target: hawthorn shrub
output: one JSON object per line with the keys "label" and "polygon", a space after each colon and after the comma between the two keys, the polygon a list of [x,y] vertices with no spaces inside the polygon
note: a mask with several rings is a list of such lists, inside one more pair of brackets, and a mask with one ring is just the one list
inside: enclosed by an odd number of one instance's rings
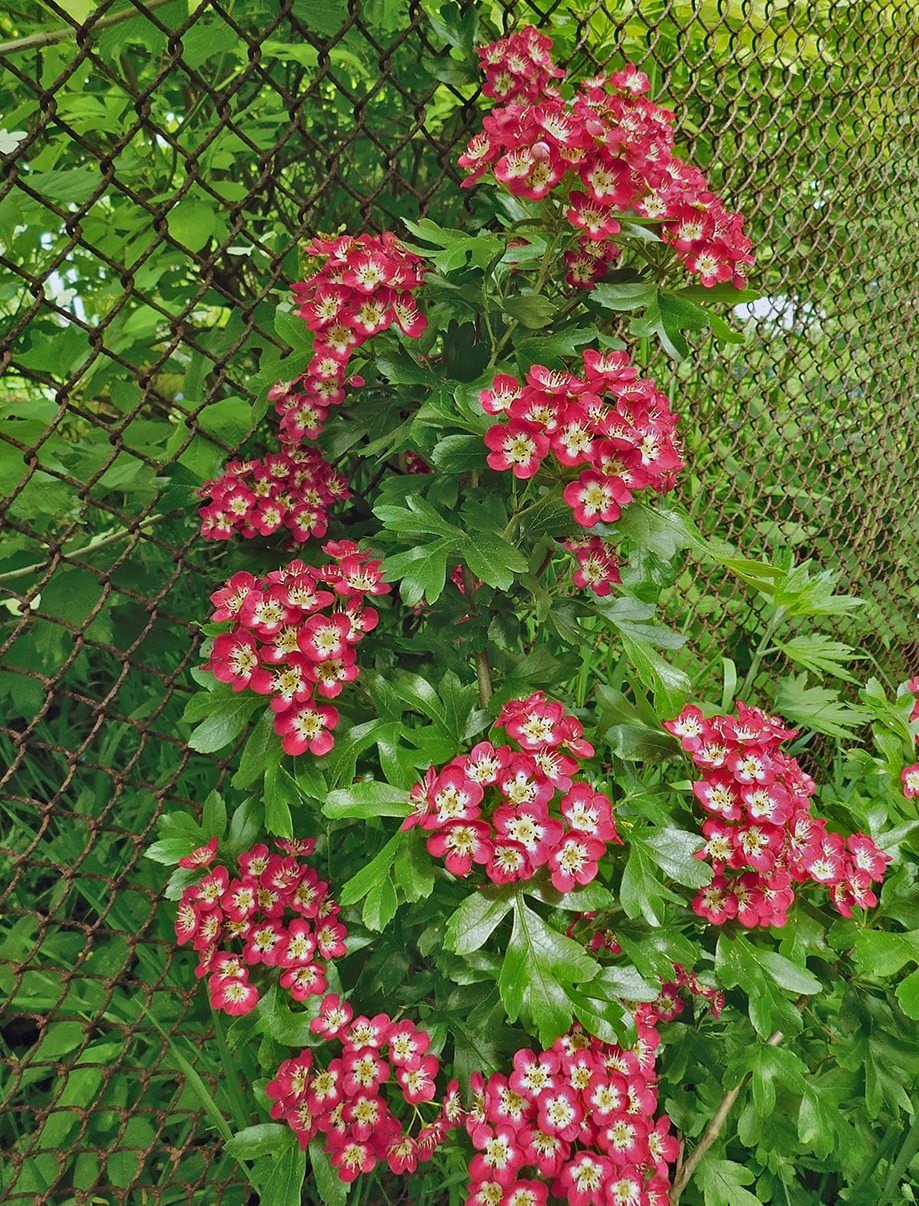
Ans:
{"label": "hawthorn shrub", "polygon": [[[739,340],[717,308],[757,296],[745,284],[753,253],[742,223],[674,147],[674,115],[648,98],[649,79],[630,65],[601,78],[570,80],[553,64],[550,39],[529,26],[479,49],[490,108],[460,161],[470,186],[490,190],[485,219],[460,231],[423,218],[397,234],[317,234],[276,325],[293,350],[263,368],[263,397],[273,441],[202,487],[201,536],[231,542],[226,581],[214,583],[196,695],[185,710],[195,751],[240,750],[231,791],[207,799],[201,819],[169,813],[148,856],[176,867],[165,891],[212,1008],[234,1017],[221,1041],[257,1122],[236,1129],[214,1118],[263,1203],[467,1202],[468,1206],[646,1206],[913,1200],[919,1128],[910,1123],[919,1073],[919,971],[894,979],[919,953],[914,875],[916,680],[896,691],[872,677],[855,695],[855,651],[819,632],[820,619],[858,607],[811,564],[766,564],[703,537],[677,501],[683,470],[677,386],[642,375],[648,340],[683,360],[701,339]],[[765,634],[743,677],[725,656],[719,682],[659,613],[688,562],[718,565],[761,601]],[[813,756],[821,738],[852,742],[836,761]],[[852,687],[847,700],[823,683],[828,676]]]}

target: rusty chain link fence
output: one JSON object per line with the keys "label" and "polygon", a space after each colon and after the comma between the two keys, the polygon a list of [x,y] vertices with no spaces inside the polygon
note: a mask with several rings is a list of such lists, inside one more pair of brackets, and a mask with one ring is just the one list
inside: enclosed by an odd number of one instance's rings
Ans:
{"label": "rusty chain link fence", "polygon": [[[682,139],[752,226],[762,298],[736,317],[749,333],[745,344],[701,352],[677,372],[690,466],[681,496],[704,531],[734,542],[745,555],[808,557],[841,571],[844,587],[869,601],[836,635],[864,646],[893,683],[909,672],[919,595],[908,575],[917,518],[919,280],[913,238],[919,220],[918,43],[913,2],[692,0],[423,2],[419,0],[48,0],[17,0],[1,12],[0,346],[3,368],[0,456],[0,758],[3,764],[0,1068],[0,1197],[7,1202],[104,1203],[246,1202],[249,1192],[222,1147],[210,1095],[241,1103],[222,1033],[213,1037],[215,1075],[190,1069],[205,1024],[186,955],[176,955],[167,910],[157,907],[163,870],[140,857],[163,806],[197,809],[227,767],[184,748],[181,719],[207,596],[233,565],[233,546],[205,546],[197,534],[194,487],[250,436],[253,372],[284,345],[271,322],[298,268],[298,248],[314,230],[391,226],[427,211],[448,216],[476,203],[457,189],[456,156],[478,114],[468,43],[475,14],[505,27],[530,21],[552,31],[566,60],[578,66],[631,59],[651,73],[655,97],[678,99]],[[725,620],[751,606],[695,575],[671,602],[675,623],[694,618],[698,644],[721,657]]]}

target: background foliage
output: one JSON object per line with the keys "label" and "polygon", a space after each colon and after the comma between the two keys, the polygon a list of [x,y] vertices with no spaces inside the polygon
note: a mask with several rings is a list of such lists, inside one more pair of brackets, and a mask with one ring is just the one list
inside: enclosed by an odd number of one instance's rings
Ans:
{"label": "background foliage", "polygon": [[[196,539],[194,487],[247,439],[262,413],[253,379],[285,356],[297,333],[274,312],[299,270],[299,244],[312,231],[391,225],[432,208],[439,223],[479,203],[458,192],[453,159],[474,117],[473,9],[546,24],[575,65],[624,55],[651,72],[656,97],[677,99],[685,143],[752,223],[762,301],[746,319],[746,343],[697,351],[674,370],[649,341],[641,353],[663,382],[672,376],[689,456],[680,494],[702,532],[783,565],[789,554],[842,570],[844,586],[869,603],[826,620],[827,633],[865,648],[869,671],[895,684],[915,653],[910,538],[917,516],[915,468],[917,288],[909,236],[917,218],[916,71],[908,6],[815,0],[766,8],[733,3],[557,4],[550,16],[529,5],[325,0],[139,5],[16,2],[0,16],[4,45],[0,108],[6,180],[0,187],[2,402],[0,492],[6,533],[1,559],[0,693],[3,709],[5,908],[1,945],[4,1190],[9,1201],[245,1202],[238,1164],[212,1136],[251,1122],[247,1077],[190,985],[188,959],[173,957],[168,915],[157,907],[162,869],[139,860],[163,806],[197,810],[232,761],[188,752],[182,713],[197,652],[192,625],[229,559]],[[860,992],[858,983],[799,1011],[808,1079],[775,1047],[745,1066],[751,1032],[673,1023],[679,1060],[710,1072],[701,1104],[673,1096],[675,1120],[693,1134],[730,1081],[752,1074],[736,1118],[739,1142],[758,1153],[757,1195],[779,1194],[785,1152],[795,1143],[847,1159],[875,1202],[903,1150],[896,1138],[919,1056],[887,988]],[[673,657],[699,690],[720,691],[726,655],[754,688],[772,667],[792,672],[779,650],[755,661],[774,610],[710,559],[675,560],[667,616],[691,638]],[[870,761],[831,762],[841,733],[823,723],[810,746],[846,806],[867,807]],[[702,1182],[706,1203],[747,1201],[752,1173],[726,1156]],[[915,955],[911,936],[879,951],[856,944],[856,976],[895,976]],[[762,995],[761,974],[739,950],[720,953],[741,994]],[[883,906],[909,936],[919,924],[894,878]],[[590,673],[616,691],[617,654],[599,640]],[[379,993],[393,992],[399,936],[380,958]],[[761,1036],[790,1018],[787,1000],[776,1017],[749,1022]],[[837,1110],[856,1094],[869,1104],[860,1123]],[[836,959],[833,937],[810,935],[819,958]],[[825,1027],[852,1036],[827,1059]],[[92,32],[42,38],[92,16]],[[796,1134],[763,1124],[778,1113]],[[794,719],[793,684],[781,702]]]}

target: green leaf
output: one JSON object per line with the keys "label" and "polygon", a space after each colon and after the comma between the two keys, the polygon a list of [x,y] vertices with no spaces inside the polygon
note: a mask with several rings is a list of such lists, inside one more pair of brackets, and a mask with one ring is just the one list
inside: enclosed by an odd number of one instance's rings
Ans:
{"label": "green leaf", "polygon": [[261,778],[269,766],[279,761],[282,756],[280,736],[273,729],[274,714],[270,709],[266,709],[251,729],[240,756],[239,766],[231,781],[232,785],[237,788],[247,788]]}
{"label": "green leaf", "polygon": [[507,888],[486,887],[476,891],[467,897],[448,919],[444,934],[444,946],[458,955],[468,954],[481,948],[512,907],[513,901]]}
{"label": "green leaf", "polygon": [[699,835],[669,826],[655,830],[651,836],[642,839],[651,857],[666,875],[680,884],[695,888],[701,887],[711,882],[712,870],[706,863],[694,857],[694,852],[700,849],[702,844]]}
{"label": "green leaf", "polygon": [[705,302],[709,301],[719,303],[723,302],[733,305],[755,301],[765,296],[761,291],[747,287],[738,289],[731,283],[720,283],[712,286],[698,285],[690,285],[680,290],[678,296],[688,298],[694,301]]}
{"label": "green leaf", "polygon": [[654,283],[630,283],[604,283],[596,286],[589,294],[589,299],[595,302],[603,308],[614,311],[625,311],[645,308],[655,301],[658,289]]}
{"label": "green leaf", "polygon": [[350,787],[330,792],[322,808],[323,813],[332,819],[355,818],[363,819],[380,816],[395,817],[405,817],[410,811],[408,792],[385,783],[365,780],[355,783]]}
{"label": "green leaf", "polygon": [[871,713],[866,709],[841,702],[838,692],[818,686],[808,687],[806,674],[782,678],[775,693],[775,710],[794,723],[806,728],[845,740],[853,737],[857,729],[871,719]]}
{"label": "green leaf", "polygon": [[263,821],[262,810],[259,803],[253,799],[247,799],[234,812],[231,818],[228,836],[226,844],[227,853],[235,856],[252,845],[262,831]]}
{"label": "green leaf", "polygon": [[162,839],[151,844],[143,853],[146,858],[163,865],[175,865],[184,857],[190,854],[195,847],[195,842],[183,837],[175,837]]}
{"label": "green leaf", "polygon": [[478,435],[466,434],[452,434],[441,439],[435,447],[430,458],[435,467],[447,473],[461,473],[473,469],[483,468],[485,464],[486,448],[482,439]]}
{"label": "green leaf", "polygon": [[643,686],[651,690],[658,715],[666,717],[675,715],[680,711],[692,692],[692,684],[687,674],[664,659],[648,642],[636,640],[620,628],[620,636],[624,652],[635,669]]}
{"label": "green leaf", "polygon": [[588,912],[610,907],[614,902],[613,894],[596,880],[584,886],[579,886],[567,893],[560,892],[553,887],[547,875],[543,873],[525,882],[521,889],[524,893],[552,907],[573,912]]}
{"label": "green leaf", "polygon": [[604,994],[623,1000],[633,1002],[651,1002],[659,996],[659,987],[651,983],[641,975],[634,966],[608,965],[601,968],[597,976],[588,983],[583,990],[589,995]]}
{"label": "green leaf", "polygon": [[275,312],[273,323],[274,330],[295,352],[299,352],[306,356],[311,356],[313,351],[314,339],[313,333],[302,318],[288,310],[278,307]]}
{"label": "green leaf", "polygon": [[555,305],[542,295],[533,293],[516,295],[505,299],[502,304],[502,309],[526,328],[537,330],[545,328],[551,321],[556,311]]}
{"label": "green leaf", "polygon": [[679,753],[679,746],[669,734],[643,725],[631,724],[619,724],[608,727],[604,733],[610,752],[623,760],[647,763],[658,763],[674,757]]}
{"label": "green leaf", "polygon": [[401,833],[402,840],[393,865],[392,878],[397,889],[401,891],[406,901],[414,903],[429,897],[434,888],[435,878],[433,861],[425,846],[423,837],[419,831],[415,830]]}
{"label": "green leaf", "polygon": [[318,60],[318,52],[315,47],[304,41],[289,43],[269,39],[260,43],[260,54],[283,61],[294,61],[306,67],[316,67]]}
{"label": "green leaf", "polygon": [[589,1032],[607,1043],[628,1045],[629,1040],[628,1027],[626,1023],[627,1012],[620,1002],[586,994],[578,989],[568,987],[567,994],[574,1008],[574,1015]]}
{"label": "green leaf", "polygon": [[424,255],[439,272],[448,273],[464,266],[469,262],[478,267],[485,267],[501,255],[506,247],[503,237],[487,232],[471,235],[453,230],[444,229],[428,218],[421,218],[416,223],[403,218],[403,223],[418,240],[442,249],[433,252],[424,247],[417,247],[407,243],[409,248]]}
{"label": "green leaf", "polygon": [[407,606],[415,606],[424,599],[430,604],[436,602],[445,588],[448,556],[453,551],[453,541],[440,540],[387,556],[383,561],[381,568],[383,574],[389,581],[400,581],[400,596]]}
{"label": "green leaf", "polygon": [[523,553],[501,537],[489,532],[469,530],[464,541],[456,546],[473,574],[495,589],[506,590],[513,584],[514,575],[526,572],[529,563]]}
{"label": "green leaf", "polygon": [[211,697],[207,716],[192,732],[187,743],[190,748],[201,753],[212,753],[224,748],[238,737],[255,711],[264,705],[264,700],[247,692],[242,692],[223,698]]}
{"label": "green leaf", "polygon": [[915,970],[899,984],[896,990],[897,1001],[905,1014],[911,1019],[919,1020],[919,970]]}
{"label": "green leaf", "polygon": [[845,667],[845,663],[864,657],[855,653],[852,647],[822,634],[811,634],[794,637],[785,642],[776,640],[775,644],[792,660],[804,667],[819,673],[825,673],[850,682],[856,682],[855,677]]}
{"label": "green leaf", "polygon": [[274,763],[266,769],[264,777],[264,789],[263,793],[265,826],[269,834],[287,838],[294,837],[291,805],[299,805],[300,797],[296,782],[279,763]]}
{"label": "green leaf", "polygon": [[549,335],[528,337],[516,344],[515,353],[518,364],[523,372],[534,363],[544,364],[550,367],[562,367],[564,357],[575,355],[579,348],[594,341],[598,333],[596,327],[579,327]]}
{"label": "green leaf", "polygon": [[791,1050],[766,1043],[753,1046],[749,1062],[751,1072],[752,1092],[755,1108],[762,1118],[771,1118],[776,1102],[775,1082],[779,1082],[798,1094],[803,1094],[805,1087],[805,1065]]}
{"label": "green leaf", "polygon": [[252,1160],[267,1154],[276,1155],[295,1142],[295,1138],[289,1126],[278,1123],[252,1125],[236,1133],[224,1145],[225,1152],[238,1159]]}
{"label": "green leaf", "polygon": [[744,1166],[728,1160],[718,1159],[707,1153],[698,1166],[695,1177],[703,1193],[705,1206],[761,1206],[760,1200],[744,1187],[754,1181],[754,1174]]}
{"label": "green leaf", "polygon": [[[316,1189],[324,1206],[345,1206],[348,1196],[348,1187],[338,1176],[319,1140],[315,1139],[309,1143],[309,1156]],[[272,1201],[269,1206],[275,1206]]]}
{"label": "green leaf", "polygon": [[266,1178],[260,1182],[260,1200],[273,1206],[300,1206],[305,1175],[305,1152],[295,1143],[287,1146],[278,1159],[272,1161]]}
{"label": "green leaf", "polygon": [[843,615],[863,605],[864,600],[854,596],[835,594],[835,575],[828,569],[813,573],[810,561],[805,561],[787,571],[782,577],[774,597],[775,603],[783,607],[789,616],[823,615]]}
{"label": "green leaf", "polygon": [[227,822],[227,812],[225,803],[220,793],[216,791],[212,791],[205,800],[203,809],[202,824],[201,828],[209,838],[216,835],[219,839],[225,834]]}
{"label": "green leaf", "polygon": [[679,897],[661,883],[654,869],[656,861],[641,839],[634,841],[634,835],[629,836],[629,854],[620,885],[620,902],[627,915],[632,919],[642,915],[649,925],[657,927],[662,924],[664,902],[682,903]]}
{"label": "green leaf", "polygon": [[777,952],[761,948],[740,935],[734,942],[743,955],[752,958],[766,973],[769,978],[786,991],[799,995],[813,995],[821,992],[822,986],[818,978],[803,965],[794,962]]}
{"label": "green leaf", "polygon": [[797,995],[815,995],[824,990],[820,980],[802,964],[796,963],[773,951],[757,952],[761,964],[779,986]]}
{"label": "green leaf", "polygon": [[546,1048],[569,1027],[574,1016],[574,1005],[566,991],[567,986],[592,978],[599,969],[598,964],[585,953],[581,945],[561,934],[525,905],[519,895],[514,902],[514,924],[498,983],[499,991],[509,1019],[513,1023],[520,1016],[526,1025],[534,1030],[541,1044]]}
{"label": "green leaf", "polygon": [[211,205],[202,201],[183,198],[170,209],[167,215],[167,224],[170,236],[193,252],[199,251],[215,231],[216,225],[216,214]]}
{"label": "green leaf", "polygon": [[[445,710],[439,693],[429,681],[420,675],[403,670],[392,678],[390,685],[394,694],[412,709],[426,716],[436,725],[447,730]],[[451,734],[460,738],[459,734]]]}
{"label": "green leaf", "polygon": [[371,887],[366,896],[362,912],[362,922],[368,929],[379,932],[383,930],[395,916],[398,904],[395,888],[388,874]]}
{"label": "green leaf", "polygon": [[342,788],[352,784],[355,778],[356,765],[358,756],[374,744],[392,742],[399,734],[400,724],[374,719],[353,726],[339,736],[332,751],[322,759],[323,773],[316,773],[315,768],[310,768],[310,779],[306,779],[300,769],[305,763],[304,759],[295,760],[295,772],[297,781],[305,795],[321,802],[326,796],[329,786]]}
{"label": "green leaf", "polygon": [[919,931],[905,932],[887,932],[867,929],[858,931],[855,936],[855,961],[860,970],[865,974],[872,977],[886,977],[897,973],[906,964],[914,961],[919,963]]}
{"label": "green leaf", "polygon": [[389,877],[390,869],[405,835],[400,829],[372,859],[346,882],[337,894],[340,905],[346,906],[361,900],[376,884]]}

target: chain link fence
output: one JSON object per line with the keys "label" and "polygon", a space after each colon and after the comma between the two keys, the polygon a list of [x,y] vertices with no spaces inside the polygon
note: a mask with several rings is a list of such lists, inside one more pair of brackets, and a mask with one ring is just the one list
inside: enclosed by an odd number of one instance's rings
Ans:
{"label": "chain link fence", "polygon": [[[705,532],[736,542],[746,555],[793,553],[841,569],[845,587],[869,601],[837,634],[867,647],[893,682],[916,660],[917,585],[908,577],[919,510],[916,465],[919,295],[911,237],[919,219],[918,37],[913,4],[833,0],[752,4],[742,0],[421,3],[416,0],[116,0],[18,1],[0,13],[0,145],[5,169],[0,191],[0,423],[0,694],[3,777],[0,1068],[0,1194],[6,1202],[105,1203],[246,1202],[250,1193],[222,1147],[207,1101],[233,1092],[233,1060],[220,1033],[213,1038],[228,1075],[190,1072],[203,1026],[211,1026],[158,901],[162,875],[140,857],[163,807],[195,809],[226,774],[226,764],[185,750],[180,722],[208,593],[233,567],[233,546],[206,547],[197,536],[194,487],[250,436],[253,371],[284,345],[271,320],[299,267],[299,247],[315,230],[392,226],[430,210],[440,219],[476,202],[457,189],[456,157],[479,113],[467,44],[475,14],[506,28],[529,21],[552,31],[565,58],[578,68],[631,58],[652,75],[654,96],[676,100],[685,144],[752,226],[762,300],[737,317],[749,329],[746,344],[697,355],[676,378],[690,462],[681,496]],[[700,655],[730,653],[730,621],[746,609],[715,577],[692,576],[670,604],[676,623],[694,618]]]}

